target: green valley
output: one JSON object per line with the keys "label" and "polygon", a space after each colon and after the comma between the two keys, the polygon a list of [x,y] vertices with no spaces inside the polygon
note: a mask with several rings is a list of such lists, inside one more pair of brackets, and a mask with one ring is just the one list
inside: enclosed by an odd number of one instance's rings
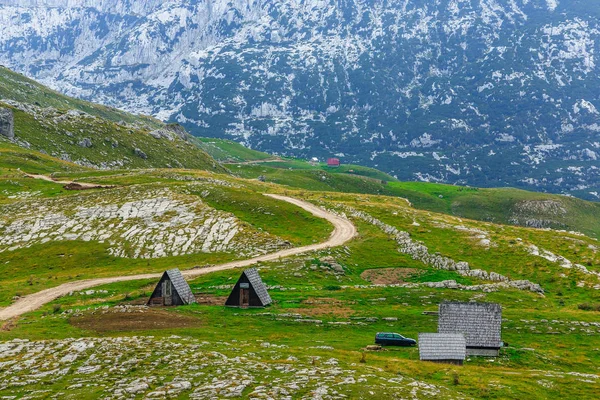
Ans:
{"label": "green valley", "polygon": [[[266,155],[230,142],[190,138],[178,127],[64,97],[6,71],[0,69],[0,105],[14,114],[14,139],[0,135],[0,349],[0,397],[106,399],[184,398],[447,399],[595,399],[600,383],[600,204],[573,198],[506,188],[486,189],[400,181],[377,170],[354,165],[332,168],[322,164]],[[499,303],[502,307],[502,346],[499,357],[468,357],[462,366],[420,361],[418,347],[390,347],[369,351],[377,332],[397,332],[411,338],[438,330],[438,304],[447,300]],[[257,268],[274,303],[265,309],[223,307],[244,267]],[[180,268],[198,302],[176,307],[150,307],[146,305],[162,271]],[[90,137],[91,147],[78,145]]]}

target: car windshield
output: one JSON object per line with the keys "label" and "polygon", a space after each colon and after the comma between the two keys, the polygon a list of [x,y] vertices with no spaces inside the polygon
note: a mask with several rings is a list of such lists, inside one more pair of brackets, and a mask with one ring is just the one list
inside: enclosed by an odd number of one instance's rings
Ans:
{"label": "car windshield", "polygon": [[398,334],[394,334],[395,337],[399,339],[404,339],[404,337],[403,336]]}

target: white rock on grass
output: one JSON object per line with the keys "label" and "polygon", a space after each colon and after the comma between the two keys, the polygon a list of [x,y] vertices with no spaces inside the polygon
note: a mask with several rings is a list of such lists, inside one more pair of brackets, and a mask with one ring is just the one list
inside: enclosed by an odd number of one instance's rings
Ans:
{"label": "white rock on grass", "polygon": [[[245,256],[286,246],[284,241],[265,233],[253,231],[243,226],[233,215],[213,209],[194,197],[177,194],[165,189],[144,191],[133,188],[117,188],[99,193],[81,193],[75,198],[27,200],[0,206],[0,251],[13,250],[51,241],[79,240],[109,243],[109,252],[116,257],[153,258],[199,253],[232,252]],[[38,211],[32,215],[32,208]],[[119,199],[128,199],[124,203]]]}
{"label": "white rock on grass", "polygon": [[[307,393],[317,394],[323,398],[348,398],[359,389],[367,387],[379,398],[406,398],[416,389],[417,398],[427,398],[426,394],[441,393],[442,388],[405,378],[399,380],[392,374],[382,371],[357,377],[354,369],[331,357],[320,361],[320,357],[291,357],[282,346],[251,347],[257,344],[241,341],[208,343],[181,337],[161,338],[131,336],[56,340],[29,342],[15,340],[0,344],[0,360],[3,378],[0,384],[0,396],[15,396],[19,398],[43,399],[46,393],[36,392],[37,388],[49,384],[61,385],[61,396],[74,397],[86,393],[87,387],[94,387],[99,398],[110,399],[135,398],[165,398],[178,397],[195,399],[236,398],[240,397],[285,399],[302,397]],[[73,353],[73,349],[79,350],[72,366],[57,367],[58,361]]]}
{"label": "white rock on grass", "polygon": [[528,290],[536,293],[543,294],[544,290],[540,285],[525,280],[513,281],[503,275],[493,272],[489,272],[481,270],[471,270],[469,264],[463,261],[458,262],[448,257],[443,256],[437,253],[431,254],[426,246],[421,242],[413,240],[408,232],[402,231],[393,226],[389,225],[366,213],[347,206],[345,206],[353,217],[361,219],[378,227],[384,232],[394,238],[399,246],[399,251],[409,255],[414,259],[434,268],[444,270],[455,271],[461,275],[497,282],[505,283],[509,286],[500,285],[496,285],[497,288],[504,287],[513,287],[522,290]]}

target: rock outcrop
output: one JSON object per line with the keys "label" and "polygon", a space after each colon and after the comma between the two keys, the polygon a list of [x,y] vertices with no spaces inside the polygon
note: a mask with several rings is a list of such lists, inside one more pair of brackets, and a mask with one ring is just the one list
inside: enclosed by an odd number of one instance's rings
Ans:
{"label": "rock outcrop", "polygon": [[[233,252],[242,256],[251,256],[281,248],[286,242],[271,235],[251,230],[232,215],[212,208],[192,197],[182,196],[167,190],[152,190],[148,191],[126,188],[109,192],[91,192],[84,197],[59,199],[39,199],[0,206],[0,253],[52,241],[65,241],[74,240],[103,242],[108,244],[110,254],[117,257],[138,258],[155,258],[202,253]],[[34,215],[30,210],[38,210]]]}
{"label": "rock outcrop", "polygon": [[323,268],[324,267],[330,270],[336,275],[344,275],[345,271],[342,265],[341,265],[336,261],[334,257],[328,256],[327,256],[320,259]]}
{"label": "rock outcrop", "polygon": [[81,147],[86,148],[91,148],[93,145],[93,143],[91,139],[89,138],[84,138],[77,144]]}
{"label": "rock outcrop", "polygon": [[10,139],[14,139],[14,118],[13,113],[11,109],[5,108],[0,107],[0,135],[6,137]]}
{"label": "rock outcrop", "polygon": [[135,148],[134,150],[134,154],[139,157],[145,160],[148,158],[147,154],[145,152],[138,148]]}
{"label": "rock outcrop", "polygon": [[183,140],[188,140],[189,136],[188,132],[186,131],[184,127],[178,124],[169,124],[164,128],[168,131],[173,133]]}
{"label": "rock outcrop", "polygon": [[181,125],[177,124],[169,124],[164,127],[150,132],[149,134],[153,137],[157,139],[165,139],[170,141],[174,141],[178,138],[182,140],[187,141],[189,137],[189,135],[186,131]]}

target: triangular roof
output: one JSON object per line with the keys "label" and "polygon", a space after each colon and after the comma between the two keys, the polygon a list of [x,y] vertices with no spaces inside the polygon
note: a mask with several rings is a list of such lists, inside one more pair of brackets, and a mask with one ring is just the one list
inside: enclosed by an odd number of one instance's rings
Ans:
{"label": "triangular roof", "polygon": [[246,269],[243,273],[247,278],[251,285],[254,289],[261,302],[265,306],[271,304],[272,300],[267,290],[266,286],[263,282],[258,272],[255,268],[249,268],[251,269]]}
{"label": "triangular roof", "polygon": [[189,285],[181,273],[179,269],[175,268],[176,269],[167,270],[162,276],[167,275],[169,279],[172,283],[174,289],[185,304],[191,304],[196,302],[195,296],[193,294]]}
{"label": "triangular roof", "polygon": [[465,337],[467,347],[497,348],[501,348],[501,335],[502,309],[500,305],[496,303],[458,302],[442,302],[439,307],[438,333],[462,333]]}
{"label": "triangular roof", "polygon": [[463,334],[433,333],[419,333],[419,348],[420,360],[438,361],[449,360],[464,360],[466,357],[466,341]]}

